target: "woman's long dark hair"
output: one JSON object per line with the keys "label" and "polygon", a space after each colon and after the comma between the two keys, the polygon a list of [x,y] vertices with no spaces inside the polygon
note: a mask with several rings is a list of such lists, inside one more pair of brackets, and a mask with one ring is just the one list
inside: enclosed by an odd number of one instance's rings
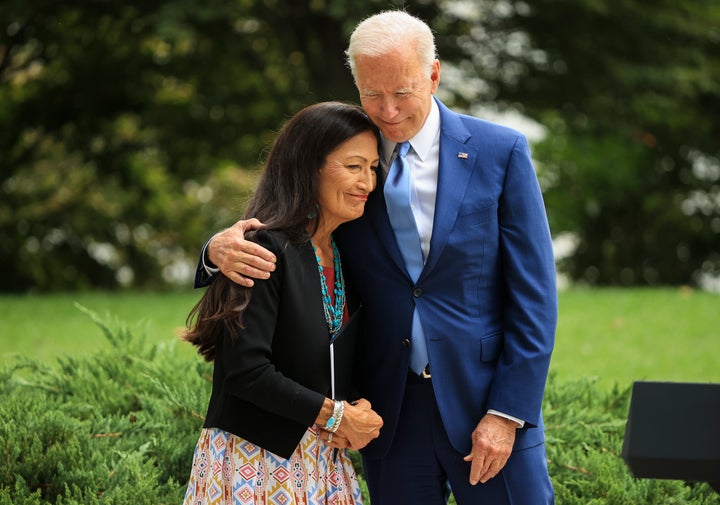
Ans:
{"label": "woman's long dark hair", "polygon": [[[282,231],[291,243],[302,243],[308,240],[319,224],[317,201],[318,174],[325,163],[327,156],[344,142],[361,133],[369,131],[375,134],[379,141],[379,132],[359,107],[339,102],[322,102],[304,108],[290,119],[282,128],[272,145],[257,187],[244,213],[243,218],[256,217],[269,228]],[[197,347],[200,354],[208,361],[214,361],[216,340],[225,332],[235,337],[243,326],[242,316],[249,302],[251,289],[236,284],[223,275],[219,274],[187,317],[188,332],[182,337]],[[246,238],[252,239],[253,233],[248,233]]]}

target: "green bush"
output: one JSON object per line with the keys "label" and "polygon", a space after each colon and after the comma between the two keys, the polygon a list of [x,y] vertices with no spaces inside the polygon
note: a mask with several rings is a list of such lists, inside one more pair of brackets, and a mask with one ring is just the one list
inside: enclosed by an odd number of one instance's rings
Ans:
{"label": "green bush", "polygon": [[[0,505],[34,505],[48,503],[60,505],[128,504],[153,505],[181,503],[210,390],[212,367],[198,358],[183,357],[169,345],[146,344],[142,335],[133,335],[126,325],[116,320],[102,320],[89,311],[113,346],[84,359],[62,358],[53,367],[22,358],[0,370],[0,487]],[[603,390],[590,380],[559,384],[551,377],[545,403],[549,463],[559,505],[630,504],[720,504],[720,497],[705,483],[635,479],[630,475],[620,456],[630,390]]]}

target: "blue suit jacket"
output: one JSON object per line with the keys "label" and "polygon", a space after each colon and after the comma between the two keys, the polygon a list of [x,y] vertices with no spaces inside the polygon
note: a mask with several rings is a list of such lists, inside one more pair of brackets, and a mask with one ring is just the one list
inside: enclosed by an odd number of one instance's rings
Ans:
{"label": "blue suit jacket", "polygon": [[366,457],[383,457],[394,437],[408,369],[410,330],[413,310],[416,306],[425,331],[435,393],[448,436],[457,450],[467,455],[471,448],[471,433],[489,408],[526,420],[526,427],[517,431],[515,450],[544,442],[541,407],[557,322],[557,302],[552,244],[543,201],[525,137],[511,129],[450,111],[438,101],[441,120],[439,172],[435,215],[429,255],[419,280],[414,284],[407,272],[390,225],[381,188],[370,195],[363,218],[340,226],[336,234],[349,281],[364,304],[363,332],[359,341],[364,372],[359,387],[385,421],[380,436],[363,451]]}

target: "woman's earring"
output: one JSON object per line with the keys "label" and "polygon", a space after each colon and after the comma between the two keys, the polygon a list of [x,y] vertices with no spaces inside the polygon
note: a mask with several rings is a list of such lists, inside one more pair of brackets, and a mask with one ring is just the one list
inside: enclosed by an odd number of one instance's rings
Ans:
{"label": "woman's earring", "polygon": [[316,202],[315,207],[315,208],[310,211],[307,215],[307,219],[310,220],[317,218],[319,206]]}

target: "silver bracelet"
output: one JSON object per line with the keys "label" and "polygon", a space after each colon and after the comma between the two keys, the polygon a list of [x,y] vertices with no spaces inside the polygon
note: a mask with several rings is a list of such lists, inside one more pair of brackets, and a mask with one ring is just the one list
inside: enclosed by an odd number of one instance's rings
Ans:
{"label": "silver bracelet", "polygon": [[324,429],[331,433],[335,433],[338,429],[342,420],[344,412],[344,402],[342,401],[332,400],[334,401],[333,410],[332,416],[328,420],[325,425]]}

